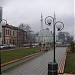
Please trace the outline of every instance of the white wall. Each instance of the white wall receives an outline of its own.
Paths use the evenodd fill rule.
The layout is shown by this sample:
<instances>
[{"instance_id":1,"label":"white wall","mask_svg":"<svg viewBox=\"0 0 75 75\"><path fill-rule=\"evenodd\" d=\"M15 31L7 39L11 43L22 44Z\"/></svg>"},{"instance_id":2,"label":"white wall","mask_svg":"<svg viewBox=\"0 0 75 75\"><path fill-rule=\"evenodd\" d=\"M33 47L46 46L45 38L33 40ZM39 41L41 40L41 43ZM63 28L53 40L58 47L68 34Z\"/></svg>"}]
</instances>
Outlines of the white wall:
<instances>
[{"instance_id":1,"label":"white wall","mask_svg":"<svg viewBox=\"0 0 75 75\"><path fill-rule=\"evenodd\" d=\"M40 31L38 36L37 37L37 42L45 43L49 43L47 42L52 43L53 41L53 36L49 30L43 29L44 30Z\"/></svg>"}]
</instances>

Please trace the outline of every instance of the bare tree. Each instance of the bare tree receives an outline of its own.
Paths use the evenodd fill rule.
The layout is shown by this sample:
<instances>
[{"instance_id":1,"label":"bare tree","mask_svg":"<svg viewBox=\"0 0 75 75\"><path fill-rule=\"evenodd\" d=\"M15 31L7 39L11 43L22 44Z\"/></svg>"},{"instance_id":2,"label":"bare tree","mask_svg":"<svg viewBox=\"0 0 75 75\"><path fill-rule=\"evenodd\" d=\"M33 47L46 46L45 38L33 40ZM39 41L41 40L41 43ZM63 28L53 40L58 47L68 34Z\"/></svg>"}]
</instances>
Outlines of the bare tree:
<instances>
[{"instance_id":1,"label":"bare tree","mask_svg":"<svg viewBox=\"0 0 75 75\"><path fill-rule=\"evenodd\" d=\"M30 29L32 28L27 24L21 23L19 26L19 28L27 32L27 41L28 43L32 42L32 33L30 32L34 32Z\"/></svg>"},{"instance_id":2,"label":"bare tree","mask_svg":"<svg viewBox=\"0 0 75 75\"><path fill-rule=\"evenodd\" d=\"M27 31L27 32L31 30L31 27L27 24L21 23L19 26L19 28L25 30L23 31Z\"/></svg>"}]
</instances>

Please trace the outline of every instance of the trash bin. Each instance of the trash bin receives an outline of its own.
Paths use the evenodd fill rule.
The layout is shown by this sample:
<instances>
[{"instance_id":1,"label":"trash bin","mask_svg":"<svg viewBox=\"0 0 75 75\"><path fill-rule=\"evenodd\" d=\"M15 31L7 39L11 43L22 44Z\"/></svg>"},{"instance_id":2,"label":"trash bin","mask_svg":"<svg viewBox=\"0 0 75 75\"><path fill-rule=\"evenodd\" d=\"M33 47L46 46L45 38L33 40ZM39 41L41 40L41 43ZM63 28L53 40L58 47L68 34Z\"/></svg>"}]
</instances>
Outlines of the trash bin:
<instances>
[{"instance_id":1,"label":"trash bin","mask_svg":"<svg viewBox=\"0 0 75 75\"><path fill-rule=\"evenodd\" d=\"M49 62L48 65L48 75L58 75L58 64L55 62Z\"/></svg>"}]
</instances>

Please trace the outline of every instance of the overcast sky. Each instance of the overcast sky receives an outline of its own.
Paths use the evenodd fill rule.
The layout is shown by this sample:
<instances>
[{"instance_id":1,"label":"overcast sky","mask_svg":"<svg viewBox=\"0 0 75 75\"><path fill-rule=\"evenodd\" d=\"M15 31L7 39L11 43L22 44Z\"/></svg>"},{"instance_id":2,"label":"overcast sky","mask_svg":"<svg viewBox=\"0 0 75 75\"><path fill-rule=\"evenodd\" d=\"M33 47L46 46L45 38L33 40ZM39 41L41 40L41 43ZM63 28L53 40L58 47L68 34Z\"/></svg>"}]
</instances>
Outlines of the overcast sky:
<instances>
[{"instance_id":1,"label":"overcast sky","mask_svg":"<svg viewBox=\"0 0 75 75\"><path fill-rule=\"evenodd\" d=\"M59 20L63 22L65 26L65 29L64 27L63 31L67 31L71 33L72 34L74 34L74 0L0 0L0 4L3 8L3 18L6 19L7 19L9 25L10 24L16 26L17 26L21 23L25 23L30 25L33 31L34 30L36 32L40 30L40 17L42 12L43 18L44 21L45 17L49 16L53 16L55 10L55 12L57 21ZM46 25L45 24L43 21L44 27L44 28L49 27L50 29L51 30L52 30L52 26L50 27Z\"/></svg>"}]
</instances>

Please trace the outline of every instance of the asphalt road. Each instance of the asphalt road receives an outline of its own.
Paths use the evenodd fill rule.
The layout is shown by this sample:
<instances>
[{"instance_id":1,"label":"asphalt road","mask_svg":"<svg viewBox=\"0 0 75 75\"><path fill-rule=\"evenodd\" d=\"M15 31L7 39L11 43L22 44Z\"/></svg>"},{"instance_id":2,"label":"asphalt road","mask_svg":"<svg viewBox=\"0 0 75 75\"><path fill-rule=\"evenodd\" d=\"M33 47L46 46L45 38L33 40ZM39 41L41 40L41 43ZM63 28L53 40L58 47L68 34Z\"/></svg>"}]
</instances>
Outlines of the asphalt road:
<instances>
[{"instance_id":1,"label":"asphalt road","mask_svg":"<svg viewBox=\"0 0 75 75\"><path fill-rule=\"evenodd\" d=\"M30 61L24 63L9 70L8 70L1 75L47 75L48 69L48 63L53 61L53 50L51 51L49 51L38 57L37 57ZM64 54L66 50L66 47L57 47L56 50L56 60L58 63L58 65L60 61Z\"/></svg>"}]
</instances>

